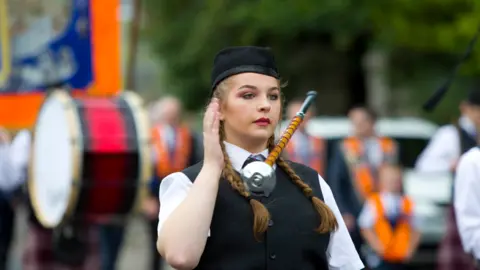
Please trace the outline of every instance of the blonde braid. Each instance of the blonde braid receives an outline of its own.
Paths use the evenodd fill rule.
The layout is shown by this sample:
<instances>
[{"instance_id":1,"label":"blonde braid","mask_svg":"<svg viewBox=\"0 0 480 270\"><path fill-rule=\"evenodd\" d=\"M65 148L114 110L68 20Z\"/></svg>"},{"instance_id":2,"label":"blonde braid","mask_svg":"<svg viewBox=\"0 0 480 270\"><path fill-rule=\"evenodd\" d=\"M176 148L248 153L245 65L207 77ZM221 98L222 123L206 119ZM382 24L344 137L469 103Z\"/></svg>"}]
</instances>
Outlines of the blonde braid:
<instances>
[{"instance_id":1,"label":"blonde braid","mask_svg":"<svg viewBox=\"0 0 480 270\"><path fill-rule=\"evenodd\" d=\"M310 186L301 180L301 179L284 159L280 157L277 159L277 163L288 175L294 184L301 189L305 196L310 199L312 203L320 218L320 222L319 226L314 230L320 233L325 233L334 231L338 229L338 223L334 214L328 206L321 200L317 197L313 195L313 191ZM270 151L275 147L274 136L272 136L268 142L268 147Z\"/></svg>"},{"instance_id":2,"label":"blonde braid","mask_svg":"<svg viewBox=\"0 0 480 270\"><path fill-rule=\"evenodd\" d=\"M255 199L251 198L250 193L246 189L244 184L238 173L234 170L225 148L225 146L223 142L225 138L225 134L222 122L221 124L220 129L220 138L222 151L224 156L224 160L225 166L222 172L222 176L228 181L233 188L235 190L248 200L252 208L254 217L254 221L253 228L254 236L257 241L260 241L261 237L266 231L268 227L268 222L270 219L270 213L262 203Z\"/></svg>"}]
</instances>

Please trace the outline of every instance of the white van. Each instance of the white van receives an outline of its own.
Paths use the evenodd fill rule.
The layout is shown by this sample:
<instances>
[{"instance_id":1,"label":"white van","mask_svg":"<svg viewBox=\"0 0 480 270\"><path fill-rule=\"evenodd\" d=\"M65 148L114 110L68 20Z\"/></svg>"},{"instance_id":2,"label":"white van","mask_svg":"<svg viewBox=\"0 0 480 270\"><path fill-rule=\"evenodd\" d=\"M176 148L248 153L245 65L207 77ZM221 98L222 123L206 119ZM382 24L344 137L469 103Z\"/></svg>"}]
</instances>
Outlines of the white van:
<instances>
[{"instance_id":1,"label":"white van","mask_svg":"<svg viewBox=\"0 0 480 270\"><path fill-rule=\"evenodd\" d=\"M414 200L416 207L416 213L420 216L422 223L422 233L421 248L418 252L415 261L430 264L436 260L436 249L446 231L445 208L445 204L450 203L450 196L452 176L448 173L436 174L419 174L413 170L416 159L420 154L438 128L438 125L424 119L413 117L401 117L399 118L382 118L377 121L376 129L377 133L395 139L399 145L400 157L400 161L405 168L404 175L404 184L405 192ZM351 128L348 118L344 117L318 117L311 120L306 127L308 132L313 135L327 139L328 143L327 157L329 160L332 156L332 146L336 144L339 140L349 135ZM287 122L282 127L286 127Z\"/></svg>"}]
</instances>

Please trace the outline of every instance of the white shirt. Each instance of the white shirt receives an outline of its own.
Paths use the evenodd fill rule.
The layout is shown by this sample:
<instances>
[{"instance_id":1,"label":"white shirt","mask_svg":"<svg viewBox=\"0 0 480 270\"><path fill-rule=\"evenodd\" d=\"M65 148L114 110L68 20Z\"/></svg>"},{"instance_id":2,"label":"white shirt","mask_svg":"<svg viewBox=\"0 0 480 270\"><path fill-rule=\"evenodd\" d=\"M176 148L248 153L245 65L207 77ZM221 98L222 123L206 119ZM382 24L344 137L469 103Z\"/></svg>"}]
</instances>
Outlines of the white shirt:
<instances>
[{"instance_id":1,"label":"white shirt","mask_svg":"<svg viewBox=\"0 0 480 270\"><path fill-rule=\"evenodd\" d=\"M354 270L363 269L364 266L357 253L339 210L332 193L331 189L322 177L318 175L319 180L325 202L334 213L337 219L339 226L338 230L332 234L327 251L327 255L329 264L329 269L342 270ZM160 232L165 221L168 217L175 209L186 197L193 184L186 175L181 172L176 172L163 179L160 186L159 196L160 204L158 232ZM232 165L235 170L240 171L244 163L252 153L234 145L225 142L226 151L230 158ZM257 153L267 157L268 155L268 150L265 150L261 153Z\"/></svg>"},{"instance_id":2,"label":"white shirt","mask_svg":"<svg viewBox=\"0 0 480 270\"><path fill-rule=\"evenodd\" d=\"M31 140L31 133L27 130L20 130L14 138L11 144L11 148L12 150L11 154L12 162L19 168L23 170L27 168L29 163L30 156Z\"/></svg>"},{"instance_id":3,"label":"white shirt","mask_svg":"<svg viewBox=\"0 0 480 270\"><path fill-rule=\"evenodd\" d=\"M11 191L17 187L14 175L13 168L11 164L10 151L10 145L7 143L2 143L4 144L0 144L0 191L6 192L10 192Z\"/></svg>"},{"instance_id":4,"label":"white shirt","mask_svg":"<svg viewBox=\"0 0 480 270\"><path fill-rule=\"evenodd\" d=\"M370 137L372 138L368 138L363 141L365 149L365 153L367 157L368 161L368 162L373 168L377 168L381 165L384 160L384 153L380 144L379 140L375 137Z\"/></svg>"},{"instance_id":5,"label":"white shirt","mask_svg":"<svg viewBox=\"0 0 480 270\"><path fill-rule=\"evenodd\" d=\"M386 193L381 193L380 196L381 201L384 208L385 214L388 217L393 217L398 216L402 201L402 197L400 194ZM360 228L365 229L369 229L373 227L377 219L375 206L371 202L367 202L363 207L361 212L358 218L358 223ZM367 248L366 263L371 267L377 267L381 263L381 259L371 248ZM415 230L419 231L421 224L418 216L413 214L413 215L409 217L409 223ZM415 213L414 209L411 213Z\"/></svg>"},{"instance_id":6,"label":"white shirt","mask_svg":"<svg viewBox=\"0 0 480 270\"><path fill-rule=\"evenodd\" d=\"M459 159L461 154L459 133L454 125L445 125L447 126L440 127L431 139L427 146L418 158L415 167L416 171L428 173L441 172L449 171L452 164ZM469 133L475 132L475 128L472 122L467 117L463 116L459 120L459 125Z\"/></svg>"},{"instance_id":7,"label":"white shirt","mask_svg":"<svg viewBox=\"0 0 480 270\"><path fill-rule=\"evenodd\" d=\"M386 193L381 193L380 196L381 200L386 216L394 216L398 215L401 208L402 196L398 194ZM369 228L373 227L377 218L376 215L376 211L375 207L371 202L367 202L363 207L358 219L359 226L362 228ZM420 229L420 221L418 216L412 215L409 220L412 227L418 230ZM415 210L412 210L412 213L415 213Z\"/></svg>"},{"instance_id":8,"label":"white shirt","mask_svg":"<svg viewBox=\"0 0 480 270\"><path fill-rule=\"evenodd\" d=\"M454 183L454 203L457 225L464 251L467 253L472 254L478 261L480 258L480 149L477 147L471 149L461 156L456 172Z\"/></svg>"},{"instance_id":9,"label":"white shirt","mask_svg":"<svg viewBox=\"0 0 480 270\"><path fill-rule=\"evenodd\" d=\"M26 168L28 167L29 161L31 138L29 131L23 130L18 133L10 144L5 144L0 146L0 190L8 192L18 187L24 183L26 179Z\"/></svg>"}]
</instances>

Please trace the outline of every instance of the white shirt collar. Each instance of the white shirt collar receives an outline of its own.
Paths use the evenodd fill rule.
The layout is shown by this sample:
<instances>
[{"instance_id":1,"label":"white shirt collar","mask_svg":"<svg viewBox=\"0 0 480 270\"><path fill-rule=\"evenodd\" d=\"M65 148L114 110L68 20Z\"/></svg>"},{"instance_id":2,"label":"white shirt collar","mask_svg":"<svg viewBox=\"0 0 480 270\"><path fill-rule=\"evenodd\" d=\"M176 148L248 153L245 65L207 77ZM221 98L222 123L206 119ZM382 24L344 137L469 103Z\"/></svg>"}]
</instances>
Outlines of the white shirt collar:
<instances>
[{"instance_id":1,"label":"white shirt collar","mask_svg":"<svg viewBox=\"0 0 480 270\"><path fill-rule=\"evenodd\" d=\"M471 120L466 116L461 116L458 122L459 126L463 128L464 130L472 136L475 136L476 132L476 128L475 125L472 120Z\"/></svg>"},{"instance_id":2,"label":"white shirt collar","mask_svg":"<svg viewBox=\"0 0 480 270\"><path fill-rule=\"evenodd\" d=\"M233 167L236 171L241 171L243 165L248 158L252 155L256 155L260 154L266 158L267 158L269 153L268 149L266 149L259 153L251 153L240 147L230 143L224 141L225 149L229 157Z\"/></svg>"}]
</instances>

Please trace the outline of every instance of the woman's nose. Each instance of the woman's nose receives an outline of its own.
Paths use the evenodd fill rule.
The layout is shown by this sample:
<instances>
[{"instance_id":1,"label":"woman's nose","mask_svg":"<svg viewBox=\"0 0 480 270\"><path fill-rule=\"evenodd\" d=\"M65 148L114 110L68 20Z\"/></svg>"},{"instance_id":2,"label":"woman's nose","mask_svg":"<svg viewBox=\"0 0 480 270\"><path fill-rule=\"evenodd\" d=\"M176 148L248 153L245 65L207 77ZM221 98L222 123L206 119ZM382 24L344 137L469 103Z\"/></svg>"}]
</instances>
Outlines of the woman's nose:
<instances>
[{"instance_id":1,"label":"woman's nose","mask_svg":"<svg viewBox=\"0 0 480 270\"><path fill-rule=\"evenodd\" d=\"M271 105L268 99L267 98L263 98L263 100L262 98L258 107L259 111L266 112L270 111L271 107Z\"/></svg>"}]
</instances>

